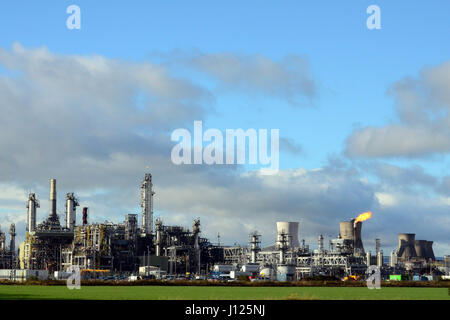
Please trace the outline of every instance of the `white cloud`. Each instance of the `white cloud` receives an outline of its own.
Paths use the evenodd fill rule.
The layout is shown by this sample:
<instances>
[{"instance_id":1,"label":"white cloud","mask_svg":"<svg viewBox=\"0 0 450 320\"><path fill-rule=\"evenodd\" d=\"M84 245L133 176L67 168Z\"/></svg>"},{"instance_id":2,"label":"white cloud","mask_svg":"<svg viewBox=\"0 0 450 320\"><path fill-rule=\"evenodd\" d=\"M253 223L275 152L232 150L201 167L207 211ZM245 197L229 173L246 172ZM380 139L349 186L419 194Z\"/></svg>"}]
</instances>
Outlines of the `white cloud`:
<instances>
[{"instance_id":1,"label":"white cloud","mask_svg":"<svg viewBox=\"0 0 450 320\"><path fill-rule=\"evenodd\" d=\"M245 55L228 52L214 53L209 54L201 53L185 54L187 53L178 52L169 56L171 62L175 61L189 67L201 72L213 78L217 82L219 89L224 90L236 91L246 94L262 94L273 97L283 99L294 105L305 105L305 101L309 104L317 95L317 85L311 74L308 60L304 57L296 55L288 55L278 60L259 54Z\"/></svg>"},{"instance_id":2,"label":"white cloud","mask_svg":"<svg viewBox=\"0 0 450 320\"><path fill-rule=\"evenodd\" d=\"M377 199L382 207L390 207L394 206L398 203L394 195L386 193L380 192L376 192L375 195Z\"/></svg>"},{"instance_id":3,"label":"white cloud","mask_svg":"<svg viewBox=\"0 0 450 320\"><path fill-rule=\"evenodd\" d=\"M396 100L396 110L400 121L380 127L366 127L355 130L348 138L346 142L346 153L351 156L374 157L415 157L436 154L450 153L450 61L431 68L424 68L417 79L406 78L393 85L390 91Z\"/></svg>"}]
</instances>

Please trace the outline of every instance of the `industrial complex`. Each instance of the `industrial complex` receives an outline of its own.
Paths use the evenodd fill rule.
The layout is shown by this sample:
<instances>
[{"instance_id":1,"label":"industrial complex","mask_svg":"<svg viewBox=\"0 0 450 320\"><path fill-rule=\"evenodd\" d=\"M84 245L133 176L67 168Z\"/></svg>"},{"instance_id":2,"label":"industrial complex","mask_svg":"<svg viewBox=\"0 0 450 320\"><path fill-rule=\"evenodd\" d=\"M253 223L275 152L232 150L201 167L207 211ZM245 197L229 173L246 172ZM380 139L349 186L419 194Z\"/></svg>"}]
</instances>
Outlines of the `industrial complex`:
<instances>
[{"instance_id":1,"label":"industrial complex","mask_svg":"<svg viewBox=\"0 0 450 320\"><path fill-rule=\"evenodd\" d=\"M343 221L336 227L338 234L335 239L331 239L326 248L323 236L319 234L317 249L311 250L304 240L299 241L299 222L276 222L277 234L274 244L268 247L261 247L261 235L256 231L249 234L248 245L226 246L211 242L202 236L200 219L193 220L191 228L186 227L165 225L161 219L153 219L154 192L151 174L146 174L141 184L141 214L126 214L123 223L89 223L89 208L82 206L81 219L77 221L77 208L81 205L74 193L67 193L65 203L65 224L57 213L56 180L50 179L50 208L47 218L39 224L36 220L36 213L40 206L36 193L30 193L27 200L27 230L25 240L16 248L15 241L16 233L14 223L9 228L9 247L6 243L7 234L0 229L0 279L22 280L32 276L43 279L61 276L71 266L78 266L85 276L105 277L113 275L123 277L148 277L172 279L182 277L197 278L236 279L242 276L260 279L287 281L322 275L336 276L342 279L364 277L369 266L378 266L385 280L394 275L414 275L422 278L450 274L450 256L445 256L443 260L436 260L432 249L433 242L428 240L416 240L413 233L398 234L398 248L387 255L390 261L385 260L379 239L376 239L376 247L373 253L364 249L362 238L362 228L364 221L371 218L371 212L366 212L349 221Z\"/></svg>"}]
</instances>

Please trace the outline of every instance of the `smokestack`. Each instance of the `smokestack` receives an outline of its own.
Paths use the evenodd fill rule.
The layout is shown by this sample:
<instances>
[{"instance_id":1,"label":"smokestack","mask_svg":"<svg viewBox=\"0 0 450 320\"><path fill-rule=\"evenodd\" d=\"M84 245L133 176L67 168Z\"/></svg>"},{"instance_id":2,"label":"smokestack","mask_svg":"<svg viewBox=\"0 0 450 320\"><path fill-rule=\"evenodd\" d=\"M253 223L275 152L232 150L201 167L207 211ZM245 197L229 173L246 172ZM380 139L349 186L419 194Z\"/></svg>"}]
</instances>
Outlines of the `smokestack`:
<instances>
[{"instance_id":1,"label":"smokestack","mask_svg":"<svg viewBox=\"0 0 450 320\"><path fill-rule=\"evenodd\" d=\"M50 179L50 217L52 220L56 220L57 216L56 209L56 179Z\"/></svg>"},{"instance_id":2,"label":"smokestack","mask_svg":"<svg viewBox=\"0 0 450 320\"><path fill-rule=\"evenodd\" d=\"M383 251L381 250L377 252L377 265L380 269L383 265Z\"/></svg>"},{"instance_id":3,"label":"smokestack","mask_svg":"<svg viewBox=\"0 0 450 320\"><path fill-rule=\"evenodd\" d=\"M371 257L371 253L370 251L366 253L366 265L369 266L371 265L371 261L372 259L371 260L372 255Z\"/></svg>"},{"instance_id":4,"label":"smokestack","mask_svg":"<svg viewBox=\"0 0 450 320\"><path fill-rule=\"evenodd\" d=\"M0 228L0 251L2 251L6 249L5 242L6 244L6 239L5 232L4 234L1 230L1 225Z\"/></svg>"},{"instance_id":5,"label":"smokestack","mask_svg":"<svg viewBox=\"0 0 450 320\"><path fill-rule=\"evenodd\" d=\"M83 225L87 225L88 223L87 219L88 217L88 209L87 207L83 207L82 214L82 221Z\"/></svg>"},{"instance_id":6,"label":"smokestack","mask_svg":"<svg viewBox=\"0 0 450 320\"><path fill-rule=\"evenodd\" d=\"M156 256L160 256L161 255L162 243L162 222L160 219L156 219L155 223L156 227L156 239L155 243L156 247L155 254Z\"/></svg>"},{"instance_id":7,"label":"smokestack","mask_svg":"<svg viewBox=\"0 0 450 320\"><path fill-rule=\"evenodd\" d=\"M417 254L415 248L415 234L413 234L403 233L398 235L399 244L398 253L397 252L398 257L402 258L403 259L409 259L417 256Z\"/></svg>"},{"instance_id":8,"label":"smokestack","mask_svg":"<svg viewBox=\"0 0 450 320\"><path fill-rule=\"evenodd\" d=\"M10 252L14 254L15 254L15 240L16 234L15 229L15 225L13 222L10 227Z\"/></svg>"},{"instance_id":9,"label":"smokestack","mask_svg":"<svg viewBox=\"0 0 450 320\"><path fill-rule=\"evenodd\" d=\"M151 234L153 230L153 195L155 194L152 190L152 175L149 173L145 174L145 175L141 185L141 196L142 218L142 233L147 234Z\"/></svg>"},{"instance_id":10,"label":"smokestack","mask_svg":"<svg viewBox=\"0 0 450 320\"><path fill-rule=\"evenodd\" d=\"M36 227L36 208L39 208L40 206L39 202L36 198L36 197L34 193L30 193L29 195L27 207L28 211L27 212L27 231L30 232L34 232Z\"/></svg>"}]
</instances>

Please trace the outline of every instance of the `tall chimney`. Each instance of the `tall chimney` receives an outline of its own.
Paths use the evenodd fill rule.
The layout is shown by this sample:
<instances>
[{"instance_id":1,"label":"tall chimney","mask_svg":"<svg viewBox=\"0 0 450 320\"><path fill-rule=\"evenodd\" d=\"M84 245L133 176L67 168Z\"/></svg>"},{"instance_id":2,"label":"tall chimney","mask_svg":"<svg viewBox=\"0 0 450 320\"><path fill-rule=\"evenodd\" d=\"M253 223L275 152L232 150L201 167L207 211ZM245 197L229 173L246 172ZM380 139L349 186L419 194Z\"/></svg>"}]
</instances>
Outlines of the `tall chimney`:
<instances>
[{"instance_id":1,"label":"tall chimney","mask_svg":"<svg viewBox=\"0 0 450 320\"><path fill-rule=\"evenodd\" d=\"M56 211L56 179L51 179L50 182L50 217L52 220L56 220L57 216Z\"/></svg>"},{"instance_id":2,"label":"tall chimney","mask_svg":"<svg viewBox=\"0 0 450 320\"><path fill-rule=\"evenodd\" d=\"M88 220L88 209L87 207L83 207L82 216L82 221L83 225L87 225L88 223L87 218Z\"/></svg>"},{"instance_id":3,"label":"tall chimney","mask_svg":"<svg viewBox=\"0 0 450 320\"><path fill-rule=\"evenodd\" d=\"M160 256L161 255L162 243L162 220L158 219L157 218L155 222L156 230L156 241L155 243L156 247L155 254L156 256Z\"/></svg>"},{"instance_id":4,"label":"tall chimney","mask_svg":"<svg viewBox=\"0 0 450 320\"><path fill-rule=\"evenodd\" d=\"M15 238L16 236L15 225L13 222L10 227L10 251L14 256L15 254Z\"/></svg>"}]
</instances>

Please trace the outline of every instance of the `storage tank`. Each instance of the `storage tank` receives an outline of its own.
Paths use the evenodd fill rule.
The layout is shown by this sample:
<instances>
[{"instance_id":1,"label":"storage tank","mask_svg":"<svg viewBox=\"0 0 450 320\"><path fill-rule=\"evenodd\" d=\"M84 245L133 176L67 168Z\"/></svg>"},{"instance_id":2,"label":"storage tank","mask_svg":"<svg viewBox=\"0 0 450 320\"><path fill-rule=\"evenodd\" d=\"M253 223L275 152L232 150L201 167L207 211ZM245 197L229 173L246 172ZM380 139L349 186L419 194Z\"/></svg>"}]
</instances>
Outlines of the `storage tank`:
<instances>
[{"instance_id":1,"label":"storage tank","mask_svg":"<svg viewBox=\"0 0 450 320\"><path fill-rule=\"evenodd\" d=\"M280 281L292 281L295 274L295 267L290 265L279 265L277 268L277 280Z\"/></svg>"},{"instance_id":2,"label":"storage tank","mask_svg":"<svg viewBox=\"0 0 450 320\"><path fill-rule=\"evenodd\" d=\"M232 265L224 264L220 265L214 265L213 271L216 272L224 272L226 273L234 270L236 268Z\"/></svg>"},{"instance_id":3,"label":"storage tank","mask_svg":"<svg viewBox=\"0 0 450 320\"><path fill-rule=\"evenodd\" d=\"M409 233L403 233L398 235L398 257L402 258L403 259L409 259L417 256L415 248L415 234Z\"/></svg>"},{"instance_id":4,"label":"storage tank","mask_svg":"<svg viewBox=\"0 0 450 320\"><path fill-rule=\"evenodd\" d=\"M288 235L289 245L291 247L299 247L298 232L299 226L299 222L277 222L277 243L280 239L280 234L284 233Z\"/></svg>"},{"instance_id":5,"label":"storage tank","mask_svg":"<svg viewBox=\"0 0 450 320\"><path fill-rule=\"evenodd\" d=\"M273 273L272 269L268 268L263 268L260 272L260 276L263 278L267 278L271 279L273 274Z\"/></svg>"},{"instance_id":6,"label":"storage tank","mask_svg":"<svg viewBox=\"0 0 450 320\"><path fill-rule=\"evenodd\" d=\"M246 264L241 267L241 271L244 272L252 272L250 273L258 272L259 270L259 264Z\"/></svg>"}]
</instances>

